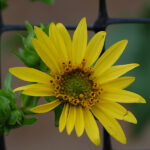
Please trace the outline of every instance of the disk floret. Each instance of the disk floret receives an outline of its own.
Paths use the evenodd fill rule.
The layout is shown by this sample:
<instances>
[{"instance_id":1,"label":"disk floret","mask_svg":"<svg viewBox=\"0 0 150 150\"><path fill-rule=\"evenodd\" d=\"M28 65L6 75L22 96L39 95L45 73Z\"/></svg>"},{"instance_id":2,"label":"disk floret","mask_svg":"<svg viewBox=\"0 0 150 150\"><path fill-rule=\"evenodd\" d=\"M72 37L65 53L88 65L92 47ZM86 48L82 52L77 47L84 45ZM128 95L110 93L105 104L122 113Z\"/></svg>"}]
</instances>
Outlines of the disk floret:
<instances>
[{"instance_id":1,"label":"disk floret","mask_svg":"<svg viewBox=\"0 0 150 150\"><path fill-rule=\"evenodd\" d=\"M56 97L65 102L68 102L74 105L81 105L81 106L86 108L89 109L94 105L99 102L100 96L102 91L103 90L99 88L99 86L94 80L91 75L93 71L93 68L85 68L84 66L85 60L83 60L81 64L82 65L80 65L76 67L72 66L72 64L70 60L68 63L62 63L63 67L63 70L60 75L55 75L55 84L51 81L55 87L54 86L55 90Z\"/></svg>"}]
</instances>

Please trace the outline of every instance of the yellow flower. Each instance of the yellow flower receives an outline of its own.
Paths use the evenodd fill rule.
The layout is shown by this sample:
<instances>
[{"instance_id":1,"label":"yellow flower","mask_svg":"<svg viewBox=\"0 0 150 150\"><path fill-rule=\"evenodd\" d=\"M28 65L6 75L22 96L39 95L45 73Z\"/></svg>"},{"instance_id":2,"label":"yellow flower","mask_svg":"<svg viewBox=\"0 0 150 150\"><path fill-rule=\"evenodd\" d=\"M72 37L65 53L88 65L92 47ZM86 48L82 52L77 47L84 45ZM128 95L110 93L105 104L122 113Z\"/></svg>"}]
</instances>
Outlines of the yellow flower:
<instances>
[{"instance_id":1,"label":"yellow flower","mask_svg":"<svg viewBox=\"0 0 150 150\"><path fill-rule=\"evenodd\" d=\"M32 111L36 113L45 113L52 110L62 103L64 105L59 122L59 131L62 132L66 126L66 129L69 136L74 128L74 126L78 137L82 135L85 129L88 136L93 143L100 146L100 138L98 126L94 117L96 117L110 135L120 142L124 144L126 143L126 137L121 127L116 119L125 121L136 124L137 120L133 114L118 103L145 103L145 100L140 95L123 89L130 85L134 81L135 77L120 77L120 76L140 65L134 63L132 64L112 66L120 56L124 50L127 44L127 40L123 40L118 42L109 48L100 58L97 62L96 61L103 48L106 32L102 31L97 33L87 45L87 28L86 19L83 18L75 31L72 39L63 24L59 23L57 24L51 23L49 29L49 37L39 28L35 26L35 31L37 39L33 38L32 42L38 54L45 63L51 70L50 75L35 69L26 67L17 67L8 69L10 72L17 77L23 80L36 83L17 88L13 91L23 90L23 94L34 96L55 96L57 100L33 108ZM95 66L91 67L95 62Z\"/></svg>"}]
</instances>

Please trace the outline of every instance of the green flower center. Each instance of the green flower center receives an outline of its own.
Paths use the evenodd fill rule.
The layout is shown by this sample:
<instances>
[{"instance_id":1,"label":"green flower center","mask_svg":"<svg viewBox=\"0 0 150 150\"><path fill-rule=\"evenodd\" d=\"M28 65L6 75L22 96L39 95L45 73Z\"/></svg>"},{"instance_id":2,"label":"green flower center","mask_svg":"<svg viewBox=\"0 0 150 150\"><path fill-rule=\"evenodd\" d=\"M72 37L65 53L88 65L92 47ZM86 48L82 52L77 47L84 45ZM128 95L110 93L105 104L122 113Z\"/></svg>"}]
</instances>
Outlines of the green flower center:
<instances>
[{"instance_id":1,"label":"green flower center","mask_svg":"<svg viewBox=\"0 0 150 150\"><path fill-rule=\"evenodd\" d=\"M89 79L90 74L88 73L86 73L79 69L76 69L71 72L65 73L62 77L61 86L61 90L60 88L61 93L63 93L69 96L73 96L75 98L79 98L80 94L86 95L90 93L92 89L93 83L93 81Z\"/></svg>"}]
</instances>

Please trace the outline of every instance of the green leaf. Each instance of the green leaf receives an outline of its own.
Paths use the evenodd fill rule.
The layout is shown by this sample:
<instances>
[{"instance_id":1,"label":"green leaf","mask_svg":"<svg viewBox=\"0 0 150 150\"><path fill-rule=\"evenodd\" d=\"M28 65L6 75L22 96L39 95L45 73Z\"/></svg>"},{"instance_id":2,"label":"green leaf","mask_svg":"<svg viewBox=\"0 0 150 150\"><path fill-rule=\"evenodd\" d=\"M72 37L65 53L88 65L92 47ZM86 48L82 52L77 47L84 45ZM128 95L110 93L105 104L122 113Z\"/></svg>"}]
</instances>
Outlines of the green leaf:
<instances>
[{"instance_id":1,"label":"green leaf","mask_svg":"<svg viewBox=\"0 0 150 150\"><path fill-rule=\"evenodd\" d=\"M34 33L34 31L32 25L27 21L26 20L25 24L28 31L28 33Z\"/></svg>"},{"instance_id":2,"label":"green leaf","mask_svg":"<svg viewBox=\"0 0 150 150\"><path fill-rule=\"evenodd\" d=\"M26 108L32 108L36 106L40 97L35 97L22 94L20 94L21 107L28 109Z\"/></svg>"},{"instance_id":3,"label":"green leaf","mask_svg":"<svg viewBox=\"0 0 150 150\"><path fill-rule=\"evenodd\" d=\"M27 37L23 37L22 35L22 40L25 48L27 49L34 50L32 43L32 40L30 40L34 37L35 39L35 33L33 29L32 25L27 22L26 21L26 26L28 33Z\"/></svg>"},{"instance_id":4,"label":"green leaf","mask_svg":"<svg viewBox=\"0 0 150 150\"><path fill-rule=\"evenodd\" d=\"M54 0L29 0L32 2L38 1L41 2L51 5L52 5L54 4Z\"/></svg>"},{"instance_id":5,"label":"green leaf","mask_svg":"<svg viewBox=\"0 0 150 150\"><path fill-rule=\"evenodd\" d=\"M35 50L33 46L32 41L31 39L36 37L34 30L31 24L27 21L25 22L28 33L26 37L21 36L24 47L25 48L19 48L18 52L14 51L12 51L14 55L16 55L26 66L41 70L42 71L46 72L50 70L48 68L45 64L41 59ZM41 24L40 27L47 35L48 33L48 26L43 26L45 25Z\"/></svg>"},{"instance_id":6,"label":"green leaf","mask_svg":"<svg viewBox=\"0 0 150 150\"><path fill-rule=\"evenodd\" d=\"M9 117L11 112L11 109L9 103L10 105L9 101L10 100L3 96L0 96L0 124L3 124L4 125Z\"/></svg>"},{"instance_id":7,"label":"green leaf","mask_svg":"<svg viewBox=\"0 0 150 150\"><path fill-rule=\"evenodd\" d=\"M12 74L8 72L7 76L5 77L4 86L4 90L8 91L12 91Z\"/></svg>"},{"instance_id":8,"label":"green leaf","mask_svg":"<svg viewBox=\"0 0 150 150\"><path fill-rule=\"evenodd\" d=\"M44 97L47 102L51 102L57 99L55 96L47 96L49 97Z\"/></svg>"},{"instance_id":9,"label":"green leaf","mask_svg":"<svg viewBox=\"0 0 150 150\"><path fill-rule=\"evenodd\" d=\"M63 108L64 104L62 104L60 105L54 109L55 113L55 126L58 127L59 125L59 121Z\"/></svg>"},{"instance_id":10,"label":"green leaf","mask_svg":"<svg viewBox=\"0 0 150 150\"><path fill-rule=\"evenodd\" d=\"M0 96L2 96L8 99L10 103L11 107L15 109L16 107L12 105L16 105L16 98L17 100L15 93L11 92L12 91L7 91L3 89L1 90L0 91Z\"/></svg>"},{"instance_id":11,"label":"green leaf","mask_svg":"<svg viewBox=\"0 0 150 150\"><path fill-rule=\"evenodd\" d=\"M29 67L36 68L38 68L40 66L41 60L40 58L35 51L32 51L28 49L24 49L24 50L21 48L19 48L19 53L15 52L17 51L12 51L14 55L15 55L23 62L24 62L25 65Z\"/></svg>"},{"instance_id":12,"label":"green leaf","mask_svg":"<svg viewBox=\"0 0 150 150\"><path fill-rule=\"evenodd\" d=\"M18 111L12 111L10 116L8 124L11 125L15 125L17 121L18 117Z\"/></svg>"},{"instance_id":13,"label":"green leaf","mask_svg":"<svg viewBox=\"0 0 150 150\"><path fill-rule=\"evenodd\" d=\"M49 25L45 26L44 24L40 24L40 28L48 35L49 35Z\"/></svg>"},{"instance_id":14,"label":"green leaf","mask_svg":"<svg viewBox=\"0 0 150 150\"><path fill-rule=\"evenodd\" d=\"M22 107L18 107L16 103L16 99L17 99L15 94L12 90L11 84L12 76L9 72L4 82L4 87L1 91L0 89L0 134L6 133L7 136L11 130L17 128L21 127L24 125L30 125L34 123L34 122L38 119L34 117L28 118L27 119L26 115L31 114L33 113L30 111L30 107L31 108L37 105L37 104L39 97L34 97L20 94L21 99L21 103Z\"/></svg>"},{"instance_id":15,"label":"green leaf","mask_svg":"<svg viewBox=\"0 0 150 150\"><path fill-rule=\"evenodd\" d=\"M28 118L29 117L24 117L23 124L24 125L33 125L37 120L37 118L36 117L32 117Z\"/></svg>"},{"instance_id":16,"label":"green leaf","mask_svg":"<svg viewBox=\"0 0 150 150\"><path fill-rule=\"evenodd\" d=\"M22 125L22 121L24 116L23 112L20 110L15 110L11 112L10 118L8 124L10 125L14 125L19 126L17 125L21 126Z\"/></svg>"}]
</instances>

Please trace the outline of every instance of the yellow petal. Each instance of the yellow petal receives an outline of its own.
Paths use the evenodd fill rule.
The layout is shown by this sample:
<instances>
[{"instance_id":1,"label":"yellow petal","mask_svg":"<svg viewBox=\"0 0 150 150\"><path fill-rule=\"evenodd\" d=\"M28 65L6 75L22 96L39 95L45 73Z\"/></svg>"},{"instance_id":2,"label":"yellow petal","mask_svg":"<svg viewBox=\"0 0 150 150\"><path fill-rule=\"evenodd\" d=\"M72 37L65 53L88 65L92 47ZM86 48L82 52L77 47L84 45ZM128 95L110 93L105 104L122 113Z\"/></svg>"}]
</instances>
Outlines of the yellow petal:
<instances>
[{"instance_id":1,"label":"yellow petal","mask_svg":"<svg viewBox=\"0 0 150 150\"><path fill-rule=\"evenodd\" d=\"M78 106L76 109L76 117L77 115L75 123L75 129L78 137L79 137L83 134L84 130L84 120L83 111L81 106Z\"/></svg>"},{"instance_id":2,"label":"yellow petal","mask_svg":"<svg viewBox=\"0 0 150 150\"><path fill-rule=\"evenodd\" d=\"M134 82L135 78L136 77L122 77L118 78L109 82L105 83L101 85L101 88L105 89L105 91L110 91L114 90L123 89L127 87L132 83Z\"/></svg>"},{"instance_id":3,"label":"yellow petal","mask_svg":"<svg viewBox=\"0 0 150 150\"><path fill-rule=\"evenodd\" d=\"M99 130L96 122L95 119L92 114L89 110L83 109L84 115L85 129L87 134L89 138L94 144L98 146L99 144L100 146L100 139Z\"/></svg>"},{"instance_id":4,"label":"yellow petal","mask_svg":"<svg viewBox=\"0 0 150 150\"><path fill-rule=\"evenodd\" d=\"M132 123L137 124L137 120L133 113L129 111L128 111L126 116L124 117L124 121L126 121Z\"/></svg>"},{"instance_id":5,"label":"yellow petal","mask_svg":"<svg viewBox=\"0 0 150 150\"><path fill-rule=\"evenodd\" d=\"M110 92L104 92L101 96L101 98L105 100L109 100L114 102L125 103L146 103L145 99L139 95L135 93L129 91L123 90L116 90L118 91Z\"/></svg>"},{"instance_id":6,"label":"yellow petal","mask_svg":"<svg viewBox=\"0 0 150 150\"><path fill-rule=\"evenodd\" d=\"M67 53L69 61L70 59L71 61L71 56L72 50L71 52L72 48L71 46L72 44L71 38L69 33L65 27L62 23L58 23L56 26L56 27L60 33L61 37L62 35L62 39L63 39L66 46Z\"/></svg>"},{"instance_id":7,"label":"yellow petal","mask_svg":"<svg viewBox=\"0 0 150 150\"><path fill-rule=\"evenodd\" d=\"M27 89L22 92L22 94L32 96L54 96L55 95L53 91L52 90L47 88L48 89L44 88L29 88L31 89Z\"/></svg>"},{"instance_id":8,"label":"yellow petal","mask_svg":"<svg viewBox=\"0 0 150 150\"><path fill-rule=\"evenodd\" d=\"M48 84L53 78L47 74L36 69L31 68L27 67L13 67L15 68L10 68L9 71L11 73L15 76L23 80L31 82L37 82L44 83Z\"/></svg>"},{"instance_id":9,"label":"yellow petal","mask_svg":"<svg viewBox=\"0 0 150 150\"><path fill-rule=\"evenodd\" d=\"M83 58L84 58L87 45L87 29L86 18L83 18L79 23L75 31L73 36L72 51L72 56L73 66L74 64L78 65L82 62Z\"/></svg>"},{"instance_id":10,"label":"yellow petal","mask_svg":"<svg viewBox=\"0 0 150 150\"><path fill-rule=\"evenodd\" d=\"M100 76L98 77L97 78L97 82L100 84L106 83L115 79L126 73L131 70L134 69L134 68L139 66L139 64L129 64L125 65L120 65L114 66L109 69L104 73Z\"/></svg>"},{"instance_id":11,"label":"yellow petal","mask_svg":"<svg viewBox=\"0 0 150 150\"><path fill-rule=\"evenodd\" d=\"M47 34L45 32L44 33L42 29L36 26L34 26L34 30L37 38L39 39L37 40L40 40L46 44L44 45L50 45L48 44L49 40Z\"/></svg>"},{"instance_id":12,"label":"yellow petal","mask_svg":"<svg viewBox=\"0 0 150 150\"><path fill-rule=\"evenodd\" d=\"M67 122L66 126L68 135L70 135L74 127L76 118L76 106L74 106L70 105L69 112L67 120Z\"/></svg>"},{"instance_id":13,"label":"yellow petal","mask_svg":"<svg viewBox=\"0 0 150 150\"><path fill-rule=\"evenodd\" d=\"M46 34L46 33L43 32L41 28L40 30L40 28L35 26L34 28L36 36L37 36L38 40L39 41L45 45L44 50L45 48L45 52L46 51L51 54L48 54L55 58L58 58L59 56L59 55L54 45L50 39ZM55 59L56 62L54 63L58 63L58 61L59 60ZM60 65L58 64L57 64L58 66Z\"/></svg>"},{"instance_id":14,"label":"yellow petal","mask_svg":"<svg viewBox=\"0 0 150 150\"><path fill-rule=\"evenodd\" d=\"M31 109L32 112L37 113L45 113L50 111L55 108L62 103L61 102L60 100L56 100L54 101L53 101L49 103L40 105L35 107Z\"/></svg>"},{"instance_id":15,"label":"yellow petal","mask_svg":"<svg viewBox=\"0 0 150 150\"><path fill-rule=\"evenodd\" d=\"M101 75L104 72L108 69L116 62L123 52L128 42L127 40L124 40L120 41L116 43L107 50L100 58L96 64L94 68L95 68L95 70L94 75L97 76Z\"/></svg>"},{"instance_id":16,"label":"yellow petal","mask_svg":"<svg viewBox=\"0 0 150 150\"><path fill-rule=\"evenodd\" d=\"M100 103L95 106L97 107L105 112L111 116L116 119L122 120L132 123L136 124L137 122L137 121L135 117L131 112L126 110L124 107L119 104L114 102L108 101L102 100L104 101L100 101Z\"/></svg>"},{"instance_id":17,"label":"yellow petal","mask_svg":"<svg viewBox=\"0 0 150 150\"><path fill-rule=\"evenodd\" d=\"M52 50L55 51L56 51L56 50L52 43L49 43L49 46L51 47L47 48L47 47L44 43L39 40L37 40L33 38L32 37L32 42L35 49L38 54L46 65L54 72L60 72L60 64L58 62L58 57L53 54L52 51Z\"/></svg>"},{"instance_id":18,"label":"yellow petal","mask_svg":"<svg viewBox=\"0 0 150 150\"><path fill-rule=\"evenodd\" d=\"M123 144L126 144L126 138L122 129L118 122L113 118L106 113L100 109L96 108L98 107L94 107L93 106L92 111L95 116L100 122L111 136L112 136L117 140Z\"/></svg>"},{"instance_id":19,"label":"yellow petal","mask_svg":"<svg viewBox=\"0 0 150 150\"><path fill-rule=\"evenodd\" d=\"M22 91L20 90L34 89L35 88L41 90L39 89L43 89L48 90L52 92L53 90L51 86L46 84L29 84L31 85L27 85L19 87L13 90L13 92Z\"/></svg>"},{"instance_id":20,"label":"yellow petal","mask_svg":"<svg viewBox=\"0 0 150 150\"><path fill-rule=\"evenodd\" d=\"M68 58L66 46L64 42L64 40L59 31L56 27L54 23L51 23L49 29L49 37L52 42L54 45L57 51L59 58L57 58L59 62L60 59L62 64L62 62L67 62L68 60Z\"/></svg>"},{"instance_id":21,"label":"yellow petal","mask_svg":"<svg viewBox=\"0 0 150 150\"><path fill-rule=\"evenodd\" d=\"M26 89L34 87L34 86L38 84L30 84L32 85L27 85L19 87L13 90L13 92L21 91L22 90L26 90Z\"/></svg>"},{"instance_id":22,"label":"yellow petal","mask_svg":"<svg viewBox=\"0 0 150 150\"><path fill-rule=\"evenodd\" d=\"M60 117L59 124L59 130L61 133L64 129L66 124L68 114L69 104L68 103L63 105L65 106L64 107Z\"/></svg>"},{"instance_id":23,"label":"yellow petal","mask_svg":"<svg viewBox=\"0 0 150 150\"><path fill-rule=\"evenodd\" d=\"M85 67L89 67L93 65L96 61L100 55L101 52L103 48L105 39L106 33L105 31L101 31L95 34L95 35L90 41L88 45L86 50L85 57L86 62Z\"/></svg>"}]
</instances>

